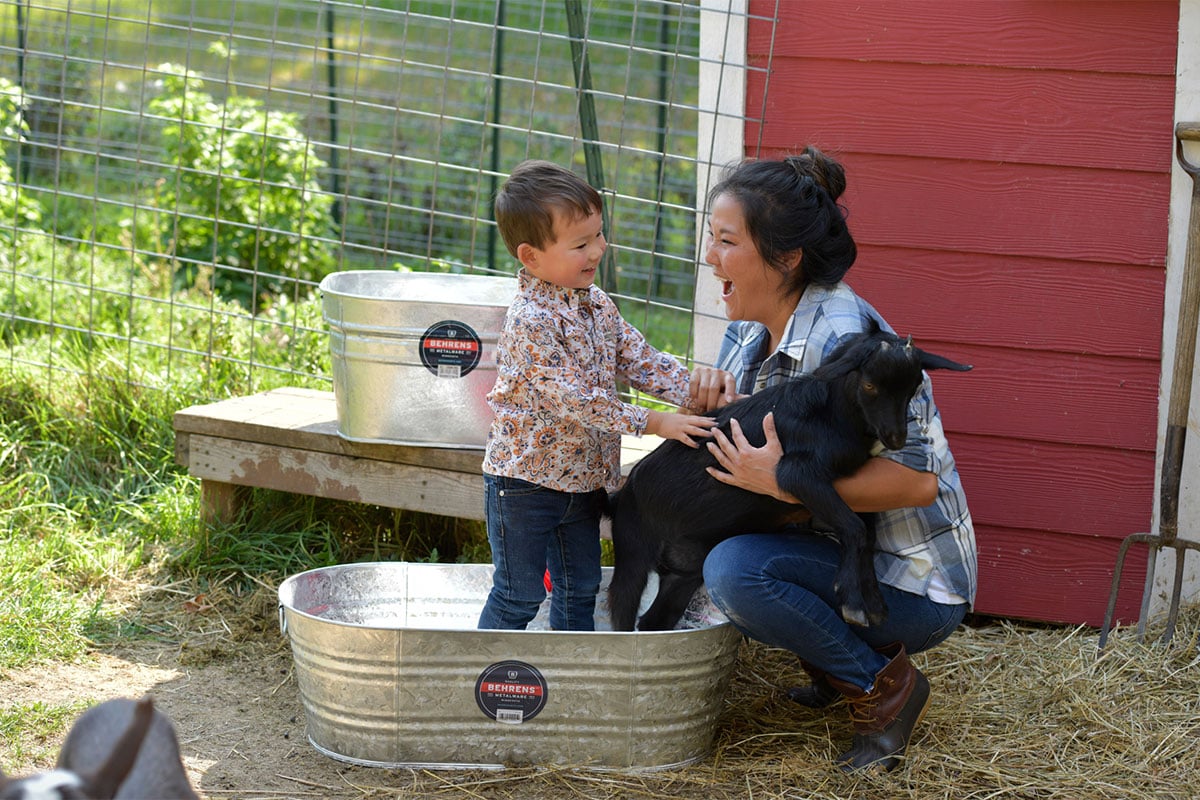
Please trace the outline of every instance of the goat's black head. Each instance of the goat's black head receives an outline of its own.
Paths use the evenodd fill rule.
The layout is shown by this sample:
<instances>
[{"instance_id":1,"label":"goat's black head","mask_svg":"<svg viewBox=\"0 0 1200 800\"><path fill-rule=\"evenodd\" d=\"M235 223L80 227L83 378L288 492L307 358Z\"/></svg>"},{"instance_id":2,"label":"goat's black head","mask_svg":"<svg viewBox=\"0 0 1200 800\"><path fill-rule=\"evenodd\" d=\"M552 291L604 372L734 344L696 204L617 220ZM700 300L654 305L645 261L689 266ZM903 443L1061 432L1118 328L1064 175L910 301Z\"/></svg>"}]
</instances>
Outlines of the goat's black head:
<instances>
[{"instance_id":1,"label":"goat's black head","mask_svg":"<svg viewBox=\"0 0 1200 800\"><path fill-rule=\"evenodd\" d=\"M862 333L846 339L830 355L818 370L816 376L828 379L853 376L854 382L848 387L862 412L868 430L889 450L902 448L907 438L908 405L923 380L922 370L943 369L966 371L973 368L941 356L923 351L912 344L911 336L904 340L881 329L875 320L868 319L867 329Z\"/></svg>"}]
</instances>

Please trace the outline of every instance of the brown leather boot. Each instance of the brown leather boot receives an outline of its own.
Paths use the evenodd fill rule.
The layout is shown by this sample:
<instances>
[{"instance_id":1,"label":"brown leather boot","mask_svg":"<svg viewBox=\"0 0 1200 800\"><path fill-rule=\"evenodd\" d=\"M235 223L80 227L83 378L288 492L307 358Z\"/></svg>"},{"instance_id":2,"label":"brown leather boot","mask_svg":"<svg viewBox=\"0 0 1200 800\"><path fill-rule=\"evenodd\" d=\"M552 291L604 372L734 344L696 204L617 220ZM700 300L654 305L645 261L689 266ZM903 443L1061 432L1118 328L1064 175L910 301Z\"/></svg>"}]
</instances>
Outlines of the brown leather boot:
<instances>
[{"instance_id":1,"label":"brown leather boot","mask_svg":"<svg viewBox=\"0 0 1200 800\"><path fill-rule=\"evenodd\" d=\"M930 685L924 675L911 664L901 643L879 651L892 659L876 676L874 686L868 693L854 685L830 676L828 682L848 699L855 731L851 748L837 758L843 770L850 771L871 767L889 771L897 766L905 752L913 731L924 715L930 700Z\"/></svg>"},{"instance_id":2,"label":"brown leather boot","mask_svg":"<svg viewBox=\"0 0 1200 800\"><path fill-rule=\"evenodd\" d=\"M809 686L796 686L788 689L787 696L792 701L804 706L815 709L821 709L827 707L840 697L841 693L829 683L827 673L801 659L800 664L803 670L809 675L811 682Z\"/></svg>"}]
</instances>

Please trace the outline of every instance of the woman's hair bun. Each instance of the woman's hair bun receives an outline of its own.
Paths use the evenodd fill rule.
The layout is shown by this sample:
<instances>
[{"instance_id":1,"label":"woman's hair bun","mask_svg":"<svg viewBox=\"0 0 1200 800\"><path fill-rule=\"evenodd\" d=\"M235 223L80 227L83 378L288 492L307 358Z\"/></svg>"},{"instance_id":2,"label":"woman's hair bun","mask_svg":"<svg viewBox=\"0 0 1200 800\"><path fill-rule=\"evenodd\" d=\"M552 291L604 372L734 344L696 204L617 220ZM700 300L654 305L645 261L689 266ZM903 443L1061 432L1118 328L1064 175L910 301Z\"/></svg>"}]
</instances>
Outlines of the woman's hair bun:
<instances>
[{"instance_id":1,"label":"woman's hair bun","mask_svg":"<svg viewBox=\"0 0 1200 800\"><path fill-rule=\"evenodd\" d=\"M786 157L784 161L795 171L798 176L811 178L829 194L831 200L836 201L846 189L845 171L841 164L827 156L816 147L808 145L801 154Z\"/></svg>"}]
</instances>

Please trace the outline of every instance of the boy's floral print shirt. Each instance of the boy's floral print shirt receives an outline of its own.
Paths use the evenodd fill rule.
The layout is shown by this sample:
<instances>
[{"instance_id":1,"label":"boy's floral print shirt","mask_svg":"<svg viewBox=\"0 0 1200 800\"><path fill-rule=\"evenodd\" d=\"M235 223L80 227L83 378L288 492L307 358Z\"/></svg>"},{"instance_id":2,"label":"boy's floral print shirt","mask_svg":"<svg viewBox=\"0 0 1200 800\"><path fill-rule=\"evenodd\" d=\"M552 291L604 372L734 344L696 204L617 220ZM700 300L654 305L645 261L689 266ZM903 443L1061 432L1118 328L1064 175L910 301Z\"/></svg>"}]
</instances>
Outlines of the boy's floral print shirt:
<instances>
[{"instance_id":1,"label":"boy's floral print shirt","mask_svg":"<svg viewBox=\"0 0 1200 800\"><path fill-rule=\"evenodd\" d=\"M485 473L517 478L559 491L578 492L617 488L620 476L620 435L644 433L648 410L619 400L617 380L672 404L685 405L688 399L689 372L676 359L651 347L640 332L623 320L611 299L595 285L585 289L569 289L541 280L522 269L518 275L519 293L508 310L499 342L497 380L487 399L495 415L488 438L483 467Z\"/></svg>"}]
</instances>

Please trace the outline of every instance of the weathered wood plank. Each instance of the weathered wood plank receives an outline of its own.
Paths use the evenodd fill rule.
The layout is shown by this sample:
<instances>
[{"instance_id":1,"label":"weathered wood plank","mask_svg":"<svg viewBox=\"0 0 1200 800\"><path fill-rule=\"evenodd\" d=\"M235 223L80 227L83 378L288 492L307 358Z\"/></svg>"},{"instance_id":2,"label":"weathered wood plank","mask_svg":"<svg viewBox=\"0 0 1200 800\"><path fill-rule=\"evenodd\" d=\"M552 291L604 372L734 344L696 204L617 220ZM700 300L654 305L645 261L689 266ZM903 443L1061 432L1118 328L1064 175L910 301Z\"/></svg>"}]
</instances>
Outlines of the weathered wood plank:
<instances>
[{"instance_id":1,"label":"weathered wood plank","mask_svg":"<svg viewBox=\"0 0 1200 800\"><path fill-rule=\"evenodd\" d=\"M201 514L206 521L226 523L235 519L244 495L240 487L256 487L471 519L483 519L482 450L348 442L337 434L333 393L287 388L187 408L174 415L176 461L201 481ZM659 436L624 437L622 443L622 470L625 474L644 454L662 442Z\"/></svg>"},{"instance_id":2,"label":"weathered wood plank","mask_svg":"<svg viewBox=\"0 0 1200 800\"><path fill-rule=\"evenodd\" d=\"M188 467L190 474L202 479L376 505L472 519L483 519L483 473L469 474L369 459L191 434Z\"/></svg>"},{"instance_id":3,"label":"weathered wood plank","mask_svg":"<svg viewBox=\"0 0 1200 800\"><path fill-rule=\"evenodd\" d=\"M202 521L211 524L228 524L236 519L242 507L247 487L214 480L202 480L200 494L200 516Z\"/></svg>"},{"instance_id":4,"label":"weathered wood plank","mask_svg":"<svg viewBox=\"0 0 1200 800\"><path fill-rule=\"evenodd\" d=\"M481 472L483 449L408 446L399 444L353 442L338 435L335 397L332 392L294 388L285 388L186 408L173 415L176 433L192 433L344 456L405 464L472 474Z\"/></svg>"}]
</instances>

